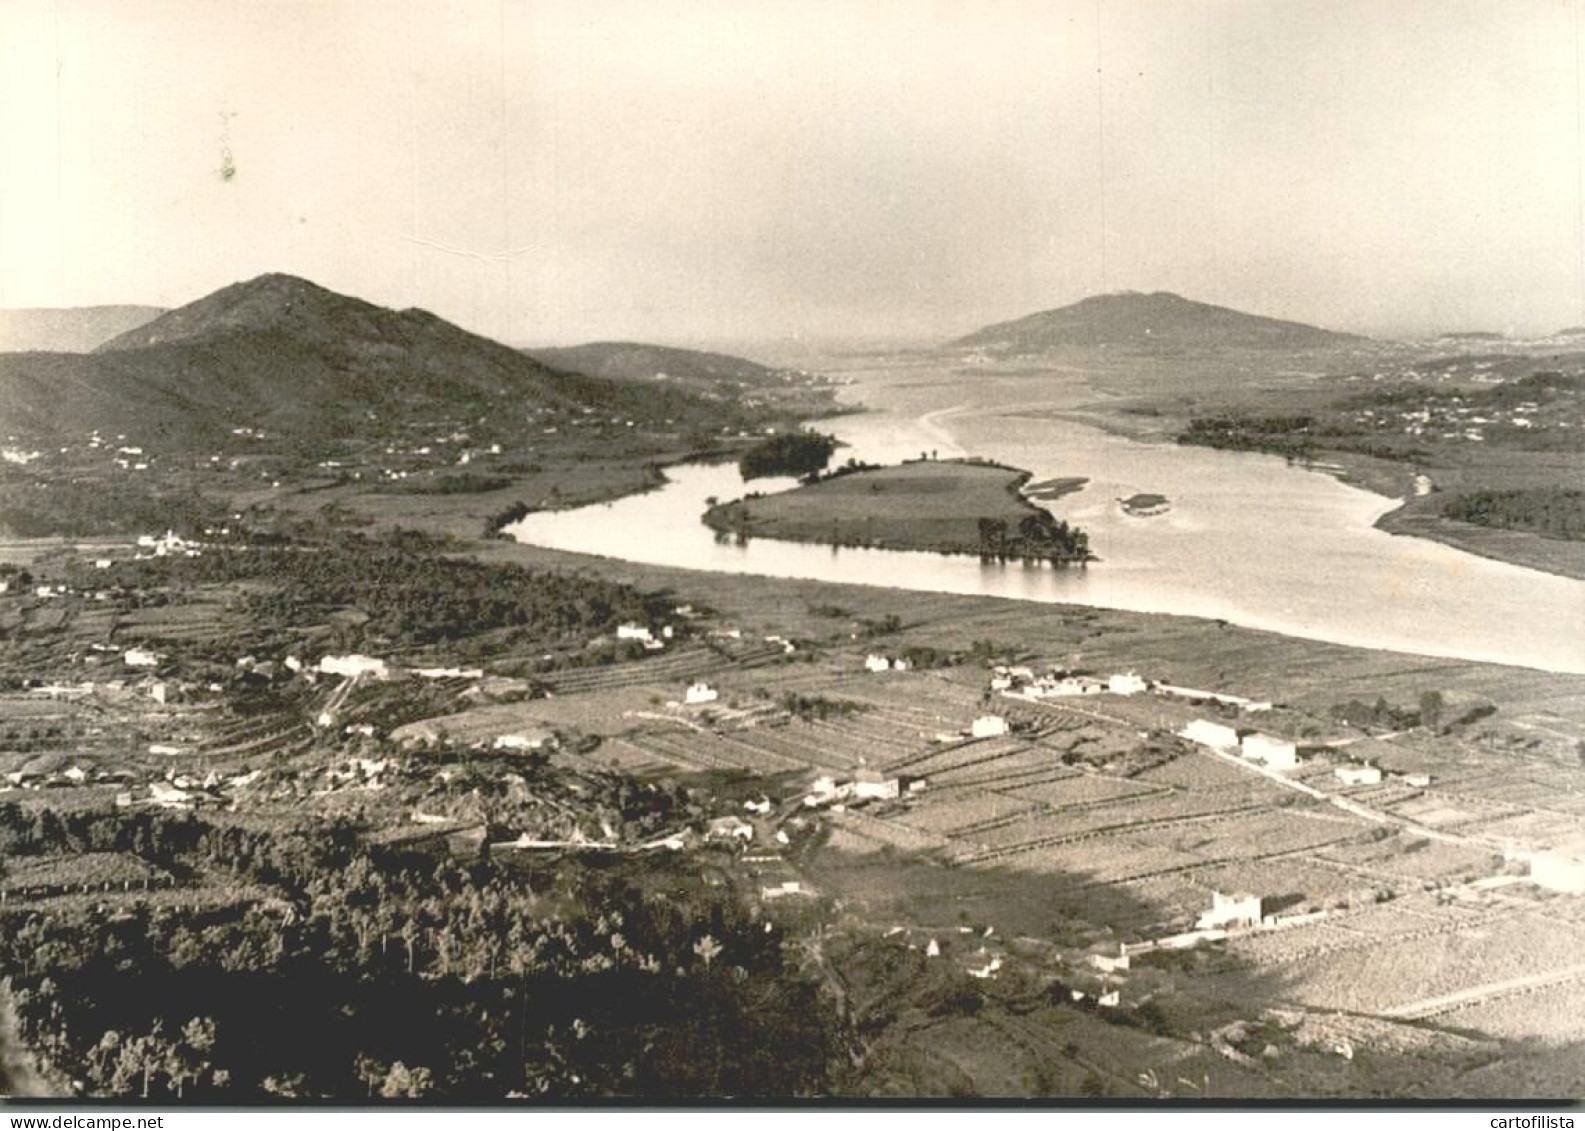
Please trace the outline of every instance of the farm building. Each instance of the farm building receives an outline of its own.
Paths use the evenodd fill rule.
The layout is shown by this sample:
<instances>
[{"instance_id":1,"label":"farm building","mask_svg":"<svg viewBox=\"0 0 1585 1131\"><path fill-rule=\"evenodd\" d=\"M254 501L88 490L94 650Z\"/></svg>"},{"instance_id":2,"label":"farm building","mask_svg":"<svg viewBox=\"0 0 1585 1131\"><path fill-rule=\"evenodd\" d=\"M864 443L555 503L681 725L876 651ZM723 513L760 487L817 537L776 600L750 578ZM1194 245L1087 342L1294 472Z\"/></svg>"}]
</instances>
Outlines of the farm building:
<instances>
[{"instance_id":1,"label":"farm building","mask_svg":"<svg viewBox=\"0 0 1585 1131\"><path fill-rule=\"evenodd\" d=\"M366 675L381 679L388 678L388 667L384 660L357 654L349 654L340 656L325 656L319 661L318 669L320 673L355 678Z\"/></svg>"},{"instance_id":2,"label":"farm building","mask_svg":"<svg viewBox=\"0 0 1585 1131\"><path fill-rule=\"evenodd\" d=\"M688 687L685 694L685 703L689 705L700 705L717 701L719 697L719 692L704 682L697 682Z\"/></svg>"},{"instance_id":3,"label":"farm building","mask_svg":"<svg viewBox=\"0 0 1585 1131\"><path fill-rule=\"evenodd\" d=\"M152 651L140 648L133 648L125 651L123 657L125 665L129 667L154 667L158 665L160 657Z\"/></svg>"},{"instance_id":4,"label":"farm building","mask_svg":"<svg viewBox=\"0 0 1585 1131\"><path fill-rule=\"evenodd\" d=\"M813 806L837 800L848 795L850 788L838 785L834 777L823 773L815 778L805 799L805 805Z\"/></svg>"},{"instance_id":5,"label":"farm building","mask_svg":"<svg viewBox=\"0 0 1585 1131\"><path fill-rule=\"evenodd\" d=\"M1227 752L1239 749L1239 739L1235 728L1201 719L1196 719L1187 724L1178 734L1184 739L1212 749Z\"/></svg>"},{"instance_id":6,"label":"farm building","mask_svg":"<svg viewBox=\"0 0 1585 1131\"><path fill-rule=\"evenodd\" d=\"M909 666L906 660L899 658L889 658L879 654L871 653L866 656L864 663L866 670L875 673L890 671L907 671Z\"/></svg>"},{"instance_id":7,"label":"farm building","mask_svg":"<svg viewBox=\"0 0 1585 1131\"><path fill-rule=\"evenodd\" d=\"M503 734L497 737L492 744L493 749L505 751L536 751L555 744L555 736L548 730L537 729L528 731Z\"/></svg>"},{"instance_id":8,"label":"farm building","mask_svg":"<svg viewBox=\"0 0 1585 1131\"><path fill-rule=\"evenodd\" d=\"M866 799L887 800L899 798L900 793L900 783L898 778L888 778L880 772L872 769L862 768L856 772L851 795L858 800Z\"/></svg>"},{"instance_id":9,"label":"farm building","mask_svg":"<svg viewBox=\"0 0 1585 1131\"><path fill-rule=\"evenodd\" d=\"M1295 744L1288 740L1258 732L1254 732L1243 737L1240 743L1240 751L1243 757L1266 765L1275 769L1295 769L1299 763Z\"/></svg>"},{"instance_id":10,"label":"farm building","mask_svg":"<svg viewBox=\"0 0 1585 1131\"><path fill-rule=\"evenodd\" d=\"M437 668L423 668L413 669L413 674L426 679L481 679L484 673L482 668L439 667Z\"/></svg>"},{"instance_id":11,"label":"farm building","mask_svg":"<svg viewBox=\"0 0 1585 1131\"><path fill-rule=\"evenodd\" d=\"M1533 883L1548 890L1569 894L1585 894L1585 862L1553 854L1542 853L1531 857L1530 876Z\"/></svg>"},{"instance_id":12,"label":"farm building","mask_svg":"<svg viewBox=\"0 0 1585 1131\"><path fill-rule=\"evenodd\" d=\"M654 635L648 627L629 622L618 626L616 633L618 640L635 640L647 643L654 642Z\"/></svg>"},{"instance_id":13,"label":"farm building","mask_svg":"<svg viewBox=\"0 0 1585 1131\"><path fill-rule=\"evenodd\" d=\"M1112 674L1107 681L1107 690L1113 694L1127 696L1143 692L1147 689L1146 681L1134 672Z\"/></svg>"},{"instance_id":14,"label":"farm building","mask_svg":"<svg viewBox=\"0 0 1585 1131\"><path fill-rule=\"evenodd\" d=\"M1204 930L1258 925L1262 920L1262 899L1255 895L1241 892L1230 895L1212 890L1212 907L1201 915L1197 923L1197 929Z\"/></svg>"},{"instance_id":15,"label":"farm building","mask_svg":"<svg viewBox=\"0 0 1585 1131\"><path fill-rule=\"evenodd\" d=\"M711 820L707 829L707 838L711 840L729 840L752 841L754 834L753 826L740 818L729 815Z\"/></svg>"},{"instance_id":16,"label":"farm building","mask_svg":"<svg viewBox=\"0 0 1585 1131\"><path fill-rule=\"evenodd\" d=\"M984 715L973 720L970 730L971 736L976 739L990 738L1002 736L1008 734L1008 724L1003 717L996 715Z\"/></svg>"},{"instance_id":17,"label":"farm building","mask_svg":"<svg viewBox=\"0 0 1585 1131\"><path fill-rule=\"evenodd\" d=\"M792 896L805 894L799 880L787 880L775 885L769 885L761 887L761 899L770 900Z\"/></svg>"},{"instance_id":18,"label":"farm building","mask_svg":"<svg viewBox=\"0 0 1585 1131\"><path fill-rule=\"evenodd\" d=\"M1350 786L1359 786L1379 784L1381 780L1381 771L1376 767L1368 765L1351 766L1337 766L1334 772L1336 777L1342 784Z\"/></svg>"},{"instance_id":19,"label":"farm building","mask_svg":"<svg viewBox=\"0 0 1585 1131\"><path fill-rule=\"evenodd\" d=\"M1428 787L1431 783L1431 776L1427 773L1411 773L1404 776L1404 783L1412 787L1419 788Z\"/></svg>"},{"instance_id":20,"label":"farm building","mask_svg":"<svg viewBox=\"0 0 1585 1131\"><path fill-rule=\"evenodd\" d=\"M1114 956L1102 954L1092 954L1088 956L1089 962L1099 970L1104 973L1114 974L1129 971L1131 963L1129 955L1125 954Z\"/></svg>"}]
</instances>

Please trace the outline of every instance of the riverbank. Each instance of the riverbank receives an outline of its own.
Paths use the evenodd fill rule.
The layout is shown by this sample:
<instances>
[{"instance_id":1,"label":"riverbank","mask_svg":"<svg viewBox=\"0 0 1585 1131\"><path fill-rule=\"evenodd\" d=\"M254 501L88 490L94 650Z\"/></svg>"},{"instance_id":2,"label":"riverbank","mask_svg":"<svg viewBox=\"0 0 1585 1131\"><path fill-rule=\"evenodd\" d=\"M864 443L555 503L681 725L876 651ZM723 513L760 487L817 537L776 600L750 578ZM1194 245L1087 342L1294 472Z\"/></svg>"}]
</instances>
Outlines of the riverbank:
<instances>
[{"instance_id":1,"label":"riverbank","mask_svg":"<svg viewBox=\"0 0 1585 1131\"><path fill-rule=\"evenodd\" d=\"M1311 462L1290 461L1294 467L1324 475L1401 505L1386 510L1374 521L1374 528L1389 534L1432 541L1472 555L1570 579L1585 580L1585 543L1561 540L1517 530L1482 527L1444 517L1439 510L1446 492L1462 486L1475 490L1475 481L1488 486L1473 470L1433 465L1414 465L1352 452L1327 450ZM1065 421L1096 429L1137 443L1174 443L1178 426L1163 415L1100 409L1034 411L1028 416ZM1429 494L1416 494L1416 480L1427 475L1437 490ZM1507 474L1497 486L1507 485L1514 476ZM1518 482L1528 483L1532 477L1525 474Z\"/></svg>"},{"instance_id":2,"label":"riverbank","mask_svg":"<svg viewBox=\"0 0 1585 1131\"><path fill-rule=\"evenodd\" d=\"M845 472L777 494L740 499L712 506L703 517L705 524L722 534L744 539L760 537L824 545L1015 558L1026 556L1043 558L1073 549L1055 540L1044 553L1045 542L1035 536L1049 526L1058 531L1047 512L1027 500L1020 491L1031 477L1028 471L976 460L918 460L897 466Z\"/></svg>"}]
</instances>

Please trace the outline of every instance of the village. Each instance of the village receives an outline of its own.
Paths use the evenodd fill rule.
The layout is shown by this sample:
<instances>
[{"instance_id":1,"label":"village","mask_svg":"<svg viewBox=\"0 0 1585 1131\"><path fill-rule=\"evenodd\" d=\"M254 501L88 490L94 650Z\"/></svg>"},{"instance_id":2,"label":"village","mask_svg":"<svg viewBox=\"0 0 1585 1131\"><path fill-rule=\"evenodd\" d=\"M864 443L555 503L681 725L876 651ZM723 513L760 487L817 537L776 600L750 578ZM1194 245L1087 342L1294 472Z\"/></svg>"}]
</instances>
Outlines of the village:
<instances>
[{"instance_id":1,"label":"village","mask_svg":"<svg viewBox=\"0 0 1585 1131\"><path fill-rule=\"evenodd\" d=\"M1527 759L1524 773L1496 772L1485 748L1450 728L1354 726L1285 703L1266 688L1199 688L1126 666L1095 669L1079 653L1046 660L910 643L902 625L832 621L826 632L728 618L682 601L661 618L621 621L580 646L615 651L615 661L511 676L497 662L429 649L403 656L309 649L224 655L223 609L201 591L153 606L115 581L120 565L188 561L226 543L219 528L209 542L155 534L8 575L0 616L19 646L0 672L0 802L61 811L102 806L204 812L207 820L256 822L277 813L358 818L377 840L462 859L661 854L698 859L702 882L727 885L769 917L803 930L834 921L979 981L1055 979L1073 1006L1126 1017L1161 1000L1172 954L1216 953L1195 992L1226 991L1267 970L1284 981L1279 1006L1300 1017L1341 1008L1401 1025L1433 1018L1507 1038L1573 1030L1585 1012L1585 968L1576 959L1585 913L1585 802L1576 771L1548 757ZM1067 923L1058 942L1031 932L1029 907L980 906L967 923L938 915L899 915L892 890L854 884L852 862L875 859L909 870L1026 877L1041 884L1043 916ZM179 898L186 883L125 853L14 864L0 881L0 902L16 907L61 897ZM619 779L680 799L643 818L591 799ZM1554 1004L1540 1018L1513 1005L1543 987Z\"/></svg>"}]
</instances>

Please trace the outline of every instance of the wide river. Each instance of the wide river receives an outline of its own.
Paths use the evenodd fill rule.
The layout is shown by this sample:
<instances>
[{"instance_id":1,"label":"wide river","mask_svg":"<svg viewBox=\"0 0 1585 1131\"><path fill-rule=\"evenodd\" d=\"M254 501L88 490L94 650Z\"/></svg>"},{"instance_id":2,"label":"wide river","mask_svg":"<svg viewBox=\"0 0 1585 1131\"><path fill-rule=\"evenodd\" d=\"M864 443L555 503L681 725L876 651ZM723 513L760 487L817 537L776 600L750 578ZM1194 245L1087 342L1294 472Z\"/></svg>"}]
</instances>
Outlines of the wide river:
<instances>
[{"instance_id":1,"label":"wide river","mask_svg":"<svg viewBox=\"0 0 1585 1131\"><path fill-rule=\"evenodd\" d=\"M973 557L820 547L758 539L744 546L722 541L699 521L709 499L786 489L792 482L760 480L746 488L733 465L678 467L661 490L575 510L536 513L509 530L530 544L668 566L1220 618L1243 626L1345 644L1585 674L1585 584L1473 556L1430 541L1386 534L1372 524L1398 502L1343 484L1327 475L1291 467L1279 458L1128 440L1091 427L1041 415L1096 399L1083 382L976 374L967 379L946 366L871 362L850 370L844 396L873 410L820 424L851 447L838 455L888 463L929 450L945 456L977 454L1032 471L1035 477L1088 476L1086 488L1052 503L1052 512L1085 528L1101 561L1084 570L983 564ZM1117 501L1138 492L1157 492L1171 499L1170 512L1150 518L1126 515Z\"/></svg>"}]
</instances>

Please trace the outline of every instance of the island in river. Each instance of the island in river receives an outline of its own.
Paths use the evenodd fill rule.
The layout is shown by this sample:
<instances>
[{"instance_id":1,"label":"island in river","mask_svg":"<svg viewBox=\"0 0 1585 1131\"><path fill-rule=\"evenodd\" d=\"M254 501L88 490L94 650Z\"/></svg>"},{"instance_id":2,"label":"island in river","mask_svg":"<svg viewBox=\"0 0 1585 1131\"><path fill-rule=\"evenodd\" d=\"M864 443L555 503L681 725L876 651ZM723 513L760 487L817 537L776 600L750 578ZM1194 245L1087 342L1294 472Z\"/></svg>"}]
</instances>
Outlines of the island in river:
<instances>
[{"instance_id":1,"label":"island in river","mask_svg":"<svg viewBox=\"0 0 1585 1131\"><path fill-rule=\"evenodd\" d=\"M910 461L891 467L860 466L842 469L789 491L713 505L703 521L721 534L843 546L975 555L988 560L1039 560L1062 564L1092 561L1086 534L1030 502L1020 491L1031 477L1027 471L976 459Z\"/></svg>"}]
</instances>

